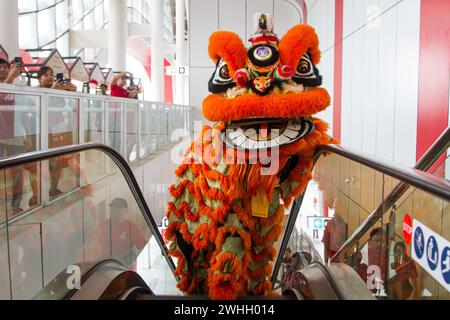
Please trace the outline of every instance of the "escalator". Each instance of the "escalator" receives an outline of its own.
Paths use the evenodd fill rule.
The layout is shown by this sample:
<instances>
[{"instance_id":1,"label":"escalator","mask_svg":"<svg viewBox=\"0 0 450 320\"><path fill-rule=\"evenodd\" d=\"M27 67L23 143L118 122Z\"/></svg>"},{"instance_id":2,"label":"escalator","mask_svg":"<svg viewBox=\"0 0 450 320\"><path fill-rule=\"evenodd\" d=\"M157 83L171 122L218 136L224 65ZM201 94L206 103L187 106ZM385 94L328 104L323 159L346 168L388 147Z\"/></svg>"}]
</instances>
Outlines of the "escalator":
<instances>
[{"instance_id":1,"label":"escalator","mask_svg":"<svg viewBox=\"0 0 450 320\"><path fill-rule=\"evenodd\" d=\"M0 200L6 208L0 214L0 281L3 297L12 299L97 300L116 300L207 299L207 297L184 297L176 288L177 279L173 275L175 264L168 255L168 250L131 169L124 159L114 149L98 144L87 144L31 153L0 160L0 173L3 181ZM383 218L388 211L402 206L397 200L409 197L418 190L447 203L450 199L450 185L444 180L430 175L373 160L339 146L327 146L317 153L315 180L327 191L342 193L341 186L350 194L356 188L350 183L338 181L345 176L335 168L345 169L347 175L356 168L361 172L367 169L382 173L382 192L373 202L372 206L377 216L368 214L355 220L350 209L344 219L346 223L346 237L332 255L323 259L310 258L296 273L296 287L280 288L278 297L257 297L258 299L303 300L334 300L375 299L373 288L367 288L367 282L352 262L367 240L367 234L377 222L383 227L386 222ZM283 281L279 276L283 256L302 209L302 199L298 199L291 210L275 265L272 281L274 285ZM29 207L18 213L11 210L10 200L18 195L13 186L15 176L21 174L25 182L21 197ZM50 194L54 178L59 176L60 194ZM27 201L26 197L35 197L36 183L38 187L38 202ZM392 177L391 190L386 189L387 180ZM346 197L347 209L355 205ZM381 200L380 210L375 207L376 200ZM148 260L148 265L142 267L143 260ZM322 153L330 155L323 161ZM256 297L241 297L241 301ZM426 166L431 167L433 161L428 161ZM342 183L338 186L329 187L334 183ZM400 187L403 193L395 193ZM368 208L356 208L361 211Z\"/></svg>"},{"instance_id":2,"label":"escalator","mask_svg":"<svg viewBox=\"0 0 450 320\"><path fill-rule=\"evenodd\" d=\"M311 197L322 198L321 212L326 212L327 216L319 217L326 222L321 240L317 239L314 245L320 248L323 262L315 261L307 267L302 266L298 272L300 281L296 288L306 299L391 299L395 300L450 299L449 282L441 276L445 273L445 252L438 252L437 256L442 257L442 274L432 273L428 267L430 256L419 258L417 252L420 242L416 243L414 226L421 224L429 229L429 239L438 238L444 243L449 241L450 199L449 167L447 162L450 143L450 129L448 127L411 170L407 167L379 160L341 146L329 145L320 147L316 152L313 178L304 195L295 201L289 215L272 277L272 284L283 283L283 256L288 246L292 246L298 226L306 227L306 215L312 215ZM325 294L320 291L329 286ZM330 281L323 281L324 277Z\"/></svg>"}]
</instances>

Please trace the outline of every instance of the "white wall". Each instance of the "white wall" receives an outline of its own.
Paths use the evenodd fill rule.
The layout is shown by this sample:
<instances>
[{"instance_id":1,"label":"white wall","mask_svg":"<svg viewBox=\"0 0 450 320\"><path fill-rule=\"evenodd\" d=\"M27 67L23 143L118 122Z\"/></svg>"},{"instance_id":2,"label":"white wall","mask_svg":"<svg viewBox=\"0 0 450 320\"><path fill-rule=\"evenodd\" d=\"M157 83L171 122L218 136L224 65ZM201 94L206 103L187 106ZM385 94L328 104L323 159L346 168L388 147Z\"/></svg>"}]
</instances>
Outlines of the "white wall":
<instances>
[{"instance_id":1,"label":"white wall","mask_svg":"<svg viewBox=\"0 0 450 320\"><path fill-rule=\"evenodd\" d=\"M334 47L335 27L334 4L334 0L325 0L314 2L308 13L308 23L314 27L319 37L320 44L319 46L322 51L322 57L318 68L323 77L323 87L327 89L332 99L332 103L330 107L317 115L319 117L325 121L330 125L329 133L333 133L333 105L334 83Z\"/></svg>"},{"instance_id":2,"label":"white wall","mask_svg":"<svg viewBox=\"0 0 450 320\"><path fill-rule=\"evenodd\" d=\"M293 0L189 0L189 7L190 22L189 31L190 37L189 45L190 67L190 104L200 108L203 100L208 94L208 82L215 68L213 63L208 56L208 41L211 34L218 30L228 30L238 33L243 40L247 41L248 37L254 32L253 28L253 17L256 12L265 12L270 14L274 17L275 27L275 32L280 36L284 35L287 30L302 21L302 13L297 1Z\"/></svg>"},{"instance_id":3,"label":"white wall","mask_svg":"<svg viewBox=\"0 0 450 320\"><path fill-rule=\"evenodd\" d=\"M387 160L410 165L415 164L416 154L418 88L420 23L420 0L344 0L343 32L344 36L343 46L342 107L341 140L342 144ZM334 44L334 5L334 0L318 0L311 5L307 21L317 29L322 43L323 61L319 68L324 78L326 88L333 94ZM329 122L330 113L321 117ZM380 18L371 21L375 16Z\"/></svg>"}]
</instances>

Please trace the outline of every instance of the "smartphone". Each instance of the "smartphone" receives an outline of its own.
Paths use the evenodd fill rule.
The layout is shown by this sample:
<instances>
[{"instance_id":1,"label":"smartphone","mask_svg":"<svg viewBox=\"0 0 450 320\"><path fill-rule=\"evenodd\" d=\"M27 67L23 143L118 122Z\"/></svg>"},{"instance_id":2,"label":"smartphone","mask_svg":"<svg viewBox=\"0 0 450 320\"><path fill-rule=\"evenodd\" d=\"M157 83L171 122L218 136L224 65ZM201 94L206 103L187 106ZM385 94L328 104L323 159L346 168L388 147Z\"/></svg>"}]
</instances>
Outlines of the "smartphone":
<instances>
[{"instance_id":1,"label":"smartphone","mask_svg":"<svg viewBox=\"0 0 450 320\"><path fill-rule=\"evenodd\" d=\"M16 65L20 68L24 67L23 66L23 62L22 57L15 57L14 61Z\"/></svg>"},{"instance_id":2,"label":"smartphone","mask_svg":"<svg viewBox=\"0 0 450 320\"><path fill-rule=\"evenodd\" d=\"M63 73L58 73L56 76L56 81L61 82L63 82L64 81L64 77Z\"/></svg>"}]
</instances>

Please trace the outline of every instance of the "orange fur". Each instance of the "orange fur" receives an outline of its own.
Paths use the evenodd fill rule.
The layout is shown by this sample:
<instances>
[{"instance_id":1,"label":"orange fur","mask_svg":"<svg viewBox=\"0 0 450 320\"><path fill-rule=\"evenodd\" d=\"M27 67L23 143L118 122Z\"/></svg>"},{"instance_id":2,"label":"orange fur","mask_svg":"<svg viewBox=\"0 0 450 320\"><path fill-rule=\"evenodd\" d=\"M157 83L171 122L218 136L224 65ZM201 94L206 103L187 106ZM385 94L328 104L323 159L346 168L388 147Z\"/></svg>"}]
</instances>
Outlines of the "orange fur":
<instances>
[{"instance_id":1,"label":"orange fur","mask_svg":"<svg viewBox=\"0 0 450 320\"><path fill-rule=\"evenodd\" d=\"M312 57L312 62L316 65L320 64L321 53L319 49L319 42L318 37L313 27L305 24L299 24L290 29L283 37L281 40L278 48L280 53L282 63L291 67L296 70L301 57L305 52L309 51Z\"/></svg>"},{"instance_id":2,"label":"orange fur","mask_svg":"<svg viewBox=\"0 0 450 320\"><path fill-rule=\"evenodd\" d=\"M193 237L193 245L195 250L203 250L207 247L209 238L209 234L208 225L206 224L201 224L197 229ZM199 238L202 237L202 239Z\"/></svg>"},{"instance_id":3,"label":"orange fur","mask_svg":"<svg viewBox=\"0 0 450 320\"><path fill-rule=\"evenodd\" d=\"M322 88L315 88L302 93L281 95L275 94L264 96L249 94L237 97L233 99L229 99L221 95L213 94L209 95L203 102L203 113L206 118L211 121L231 121L240 120L253 117L270 118L289 118L310 116L326 109L330 104L330 97L327 91Z\"/></svg>"},{"instance_id":4,"label":"orange fur","mask_svg":"<svg viewBox=\"0 0 450 320\"><path fill-rule=\"evenodd\" d=\"M220 58L224 59L229 67L230 75L233 77L236 71L244 67L247 56L247 50L239 36L236 33L227 31L219 31L212 34L209 40L209 47L208 49L210 58L217 64Z\"/></svg>"}]
</instances>

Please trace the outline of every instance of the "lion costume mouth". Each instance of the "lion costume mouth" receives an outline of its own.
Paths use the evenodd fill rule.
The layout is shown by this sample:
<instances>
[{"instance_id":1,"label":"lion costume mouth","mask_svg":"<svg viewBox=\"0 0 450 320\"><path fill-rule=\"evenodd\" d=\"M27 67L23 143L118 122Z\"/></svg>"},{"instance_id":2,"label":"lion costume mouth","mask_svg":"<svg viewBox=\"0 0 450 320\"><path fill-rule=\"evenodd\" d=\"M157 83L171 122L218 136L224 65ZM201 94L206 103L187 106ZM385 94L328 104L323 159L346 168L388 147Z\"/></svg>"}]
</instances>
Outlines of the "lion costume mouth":
<instances>
[{"instance_id":1,"label":"lion costume mouth","mask_svg":"<svg viewBox=\"0 0 450 320\"><path fill-rule=\"evenodd\" d=\"M327 91L321 87L322 79L316 66L320 61L320 53L317 36L313 28L307 25L298 25L290 30L279 40L275 34L265 33L253 38L251 47L247 49L237 34L225 31L216 32L210 37L209 55L216 64L216 69L209 82L210 95L203 101L203 114L209 121L225 123L226 129L222 141L229 147L248 150L279 147L291 144L307 136L315 129L310 119L312 115L324 110L330 105L330 97Z\"/></svg>"},{"instance_id":2,"label":"lion costume mouth","mask_svg":"<svg viewBox=\"0 0 450 320\"><path fill-rule=\"evenodd\" d=\"M240 150L248 150L246 151L278 148L295 142L309 135L314 129L314 124L312 120L303 118L283 119L276 118L270 119L265 118L259 119L254 118L240 121L235 121L231 122L227 125L227 129L223 133L222 138L225 145Z\"/></svg>"}]
</instances>

